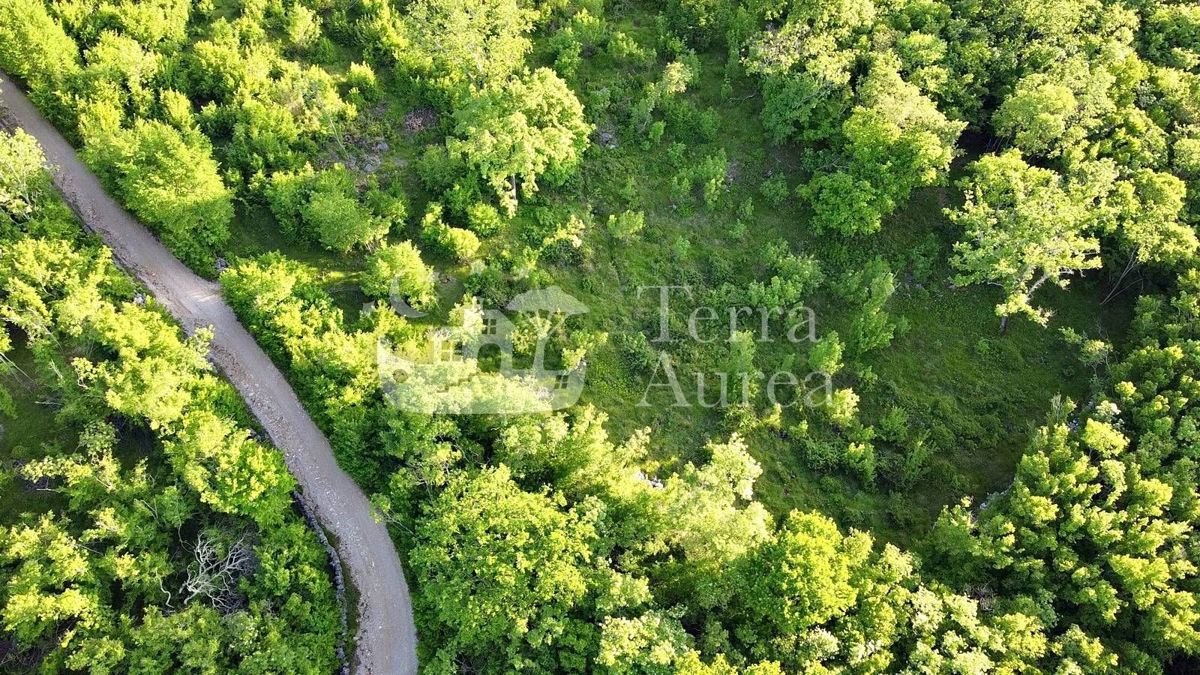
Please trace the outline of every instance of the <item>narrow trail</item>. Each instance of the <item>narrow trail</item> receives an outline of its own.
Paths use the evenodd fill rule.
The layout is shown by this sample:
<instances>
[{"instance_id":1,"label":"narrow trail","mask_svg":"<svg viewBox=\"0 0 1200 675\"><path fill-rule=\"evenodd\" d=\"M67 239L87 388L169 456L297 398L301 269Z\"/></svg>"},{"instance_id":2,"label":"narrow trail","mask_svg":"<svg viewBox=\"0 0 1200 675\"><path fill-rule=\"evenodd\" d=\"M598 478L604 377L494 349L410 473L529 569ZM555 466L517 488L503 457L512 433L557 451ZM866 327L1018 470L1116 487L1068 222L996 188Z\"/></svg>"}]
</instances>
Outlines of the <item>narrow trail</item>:
<instances>
[{"instance_id":1,"label":"narrow trail","mask_svg":"<svg viewBox=\"0 0 1200 675\"><path fill-rule=\"evenodd\" d=\"M189 334L202 327L211 327L214 333L209 356L246 401L276 447L280 449L321 524L331 533L358 594L355 673L377 675L417 673L416 638L411 602L401 563L390 537L364 493L337 465L329 442L305 411L288 382L241 324L224 301L218 284L199 277L174 257L147 229L112 199L62 135L42 117L8 75L0 72L0 108L7 109L8 117L39 141L52 168L53 180L89 230L100 236L113 252L117 261L142 281Z\"/></svg>"}]
</instances>

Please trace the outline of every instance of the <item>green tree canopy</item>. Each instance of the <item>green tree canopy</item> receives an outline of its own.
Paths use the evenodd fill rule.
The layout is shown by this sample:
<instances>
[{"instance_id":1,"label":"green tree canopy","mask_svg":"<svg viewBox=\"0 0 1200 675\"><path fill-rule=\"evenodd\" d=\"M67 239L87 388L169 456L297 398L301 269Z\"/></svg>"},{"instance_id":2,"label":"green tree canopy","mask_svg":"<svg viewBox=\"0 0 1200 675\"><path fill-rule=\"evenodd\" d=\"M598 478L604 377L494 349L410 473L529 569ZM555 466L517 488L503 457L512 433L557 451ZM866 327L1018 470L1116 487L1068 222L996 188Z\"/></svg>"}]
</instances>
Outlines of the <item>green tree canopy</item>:
<instances>
[{"instance_id":1,"label":"green tree canopy","mask_svg":"<svg viewBox=\"0 0 1200 675\"><path fill-rule=\"evenodd\" d=\"M1099 243L1090 229L1095 225L1099 186L1066 181L1054 171L1028 165L1016 151L999 155L988 155L976 162L972 175L966 184L966 202L961 208L947 212L950 219L964 230L964 238L955 247L954 266L961 272L954 280L960 284L987 282L1000 285L1005 299L996 307L999 316L1024 315L1043 325L1050 319L1050 312L1033 306L1032 295L1046 282L1066 288L1070 275L1099 266Z\"/></svg>"},{"instance_id":2,"label":"green tree canopy","mask_svg":"<svg viewBox=\"0 0 1200 675\"><path fill-rule=\"evenodd\" d=\"M491 84L471 96L455 110L454 135L447 140L447 148L452 156L463 162L492 189L510 215L515 212L519 194L530 195L537 191L539 177L561 178L576 166L586 148L591 127L584 119L582 106L571 90L552 70L541 68L529 74L514 77L503 83Z\"/></svg>"}]
</instances>

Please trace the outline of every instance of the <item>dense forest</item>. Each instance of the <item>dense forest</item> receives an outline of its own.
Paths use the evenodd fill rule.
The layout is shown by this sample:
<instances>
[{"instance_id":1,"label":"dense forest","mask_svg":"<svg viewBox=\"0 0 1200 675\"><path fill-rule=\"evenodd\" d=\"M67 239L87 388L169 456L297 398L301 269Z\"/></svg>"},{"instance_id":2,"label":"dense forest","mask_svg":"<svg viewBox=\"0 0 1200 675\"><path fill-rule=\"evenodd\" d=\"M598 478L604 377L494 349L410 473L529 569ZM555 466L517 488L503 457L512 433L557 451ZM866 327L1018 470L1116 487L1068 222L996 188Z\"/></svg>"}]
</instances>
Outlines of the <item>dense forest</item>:
<instances>
[{"instance_id":1,"label":"dense forest","mask_svg":"<svg viewBox=\"0 0 1200 675\"><path fill-rule=\"evenodd\" d=\"M218 280L240 319L283 370L347 469L385 515L413 589L422 669L434 673L1159 673L1200 653L1200 238L1200 5L1170 0L743 0L199 0L0 0L0 69L16 77L121 202L196 272ZM341 630L324 552L291 503L292 480L233 392L204 362L205 335L186 338L79 227L50 187L37 146L19 131L0 144L0 300L4 435L0 440L0 669L113 672L334 671ZM465 354L494 328L482 312L555 287L590 310L567 319L532 312L512 315L512 359L587 373L579 403L563 410L475 416L388 394L379 349L415 355L437 334ZM784 375L814 383L821 396L775 395ZM454 367L495 371L499 357L481 351ZM536 394L515 388L497 395L511 403Z\"/></svg>"},{"instance_id":2,"label":"dense forest","mask_svg":"<svg viewBox=\"0 0 1200 675\"><path fill-rule=\"evenodd\" d=\"M277 450L257 440L242 402L206 361L206 334L184 339L178 327L113 262L108 250L84 236L70 211L52 188L37 142L20 130L0 135L0 313L9 329L0 336L1 365L7 385L0 397L6 422L0 517L0 615L6 640L0 653L0 670L119 672L329 672L337 667L336 648L342 638L339 611L325 551L292 503L293 482Z\"/></svg>"}]
</instances>

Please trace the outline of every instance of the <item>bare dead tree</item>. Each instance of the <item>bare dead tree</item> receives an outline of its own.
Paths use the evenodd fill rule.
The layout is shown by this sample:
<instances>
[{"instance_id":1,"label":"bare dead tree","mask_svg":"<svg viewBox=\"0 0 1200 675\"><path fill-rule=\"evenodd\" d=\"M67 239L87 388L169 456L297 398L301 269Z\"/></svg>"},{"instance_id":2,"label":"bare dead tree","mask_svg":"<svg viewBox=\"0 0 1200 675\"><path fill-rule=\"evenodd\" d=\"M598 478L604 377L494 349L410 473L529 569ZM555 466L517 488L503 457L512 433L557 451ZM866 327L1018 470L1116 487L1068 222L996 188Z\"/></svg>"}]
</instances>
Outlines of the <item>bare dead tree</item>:
<instances>
[{"instance_id":1,"label":"bare dead tree","mask_svg":"<svg viewBox=\"0 0 1200 675\"><path fill-rule=\"evenodd\" d=\"M186 604L198 599L207 600L213 607L226 614L236 610L241 606L242 600L237 590L238 579L252 572L256 563L252 547L241 537L227 548L225 554L221 554L219 544L204 532L198 534L194 550L194 562L188 566L187 577L180 590Z\"/></svg>"}]
</instances>

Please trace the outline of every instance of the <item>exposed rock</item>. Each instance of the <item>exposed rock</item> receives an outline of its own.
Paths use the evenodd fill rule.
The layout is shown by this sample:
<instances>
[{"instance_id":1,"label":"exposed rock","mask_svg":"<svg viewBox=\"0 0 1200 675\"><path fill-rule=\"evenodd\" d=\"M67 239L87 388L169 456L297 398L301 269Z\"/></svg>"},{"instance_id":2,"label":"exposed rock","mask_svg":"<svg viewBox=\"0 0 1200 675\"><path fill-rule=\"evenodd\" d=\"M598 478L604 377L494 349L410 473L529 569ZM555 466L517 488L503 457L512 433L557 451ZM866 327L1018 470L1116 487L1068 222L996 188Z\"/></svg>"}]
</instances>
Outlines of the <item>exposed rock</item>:
<instances>
[{"instance_id":1,"label":"exposed rock","mask_svg":"<svg viewBox=\"0 0 1200 675\"><path fill-rule=\"evenodd\" d=\"M404 122L405 130L409 133L417 133L428 130L438 125L439 119L437 112L431 107L425 106L410 111L405 115Z\"/></svg>"},{"instance_id":2,"label":"exposed rock","mask_svg":"<svg viewBox=\"0 0 1200 675\"><path fill-rule=\"evenodd\" d=\"M598 127L592 135L593 141L598 145L610 149L618 148L618 141L614 130L607 127Z\"/></svg>"},{"instance_id":3,"label":"exposed rock","mask_svg":"<svg viewBox=\"0 0 1200 675\"><path fill-rule=\"evenodd\" d=\"M737 160L733 160L728 162L725 174L725 181L727 185L731 185L737 180L741 173L741 163Z\"/></svg>"}]
</instances>

